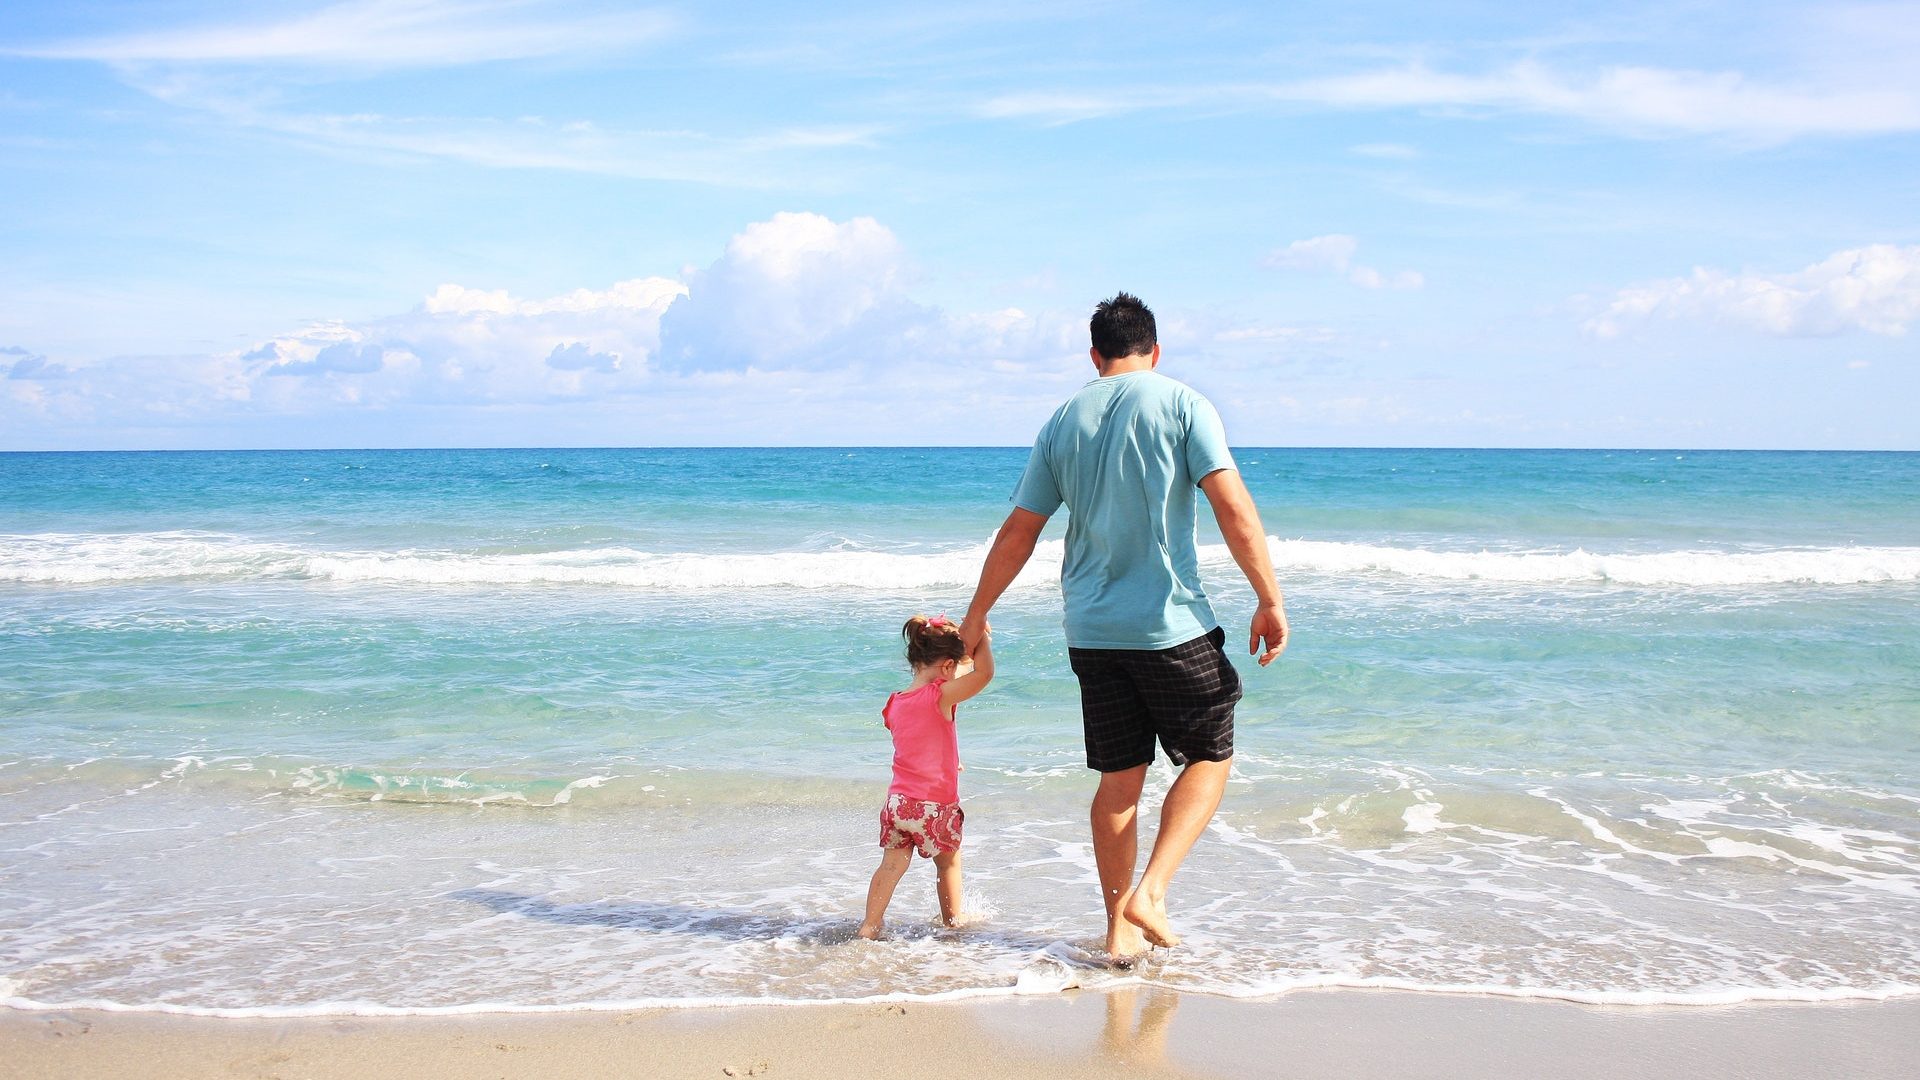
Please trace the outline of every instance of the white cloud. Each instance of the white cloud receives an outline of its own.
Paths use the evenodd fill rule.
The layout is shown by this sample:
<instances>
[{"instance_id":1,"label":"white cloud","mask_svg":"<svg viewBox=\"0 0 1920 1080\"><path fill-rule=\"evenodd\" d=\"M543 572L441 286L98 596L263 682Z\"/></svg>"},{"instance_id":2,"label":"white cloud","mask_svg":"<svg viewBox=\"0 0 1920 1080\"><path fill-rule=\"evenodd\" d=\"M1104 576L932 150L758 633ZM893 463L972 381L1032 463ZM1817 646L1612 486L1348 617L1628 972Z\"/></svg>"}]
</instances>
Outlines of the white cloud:
<instances>
[{"instance_id":1,"label":"white cloud","mask_svg":"<svg viewBox=\"0 0 1920 1080\"><path fill-rule=\"evenodd\" d=\"M1088 376L1086 312L1016 309L950 312L911 299L908 256L893 232L871 217L837 221L813 213L782 213L740 229L712 265L679 281L655 275L538 298L457 283L442 284L410 310L370 320L311 323L226 354L113 358L77 364L64 378L0 380L0 443L116 445L413 445L510 439L534 443L1022 443L1065 394ZM1226 386L1236 379L1270 377L1274 362L1316 347L1314 330L1221 324L1216 317L1164 311L1160 323L1175 375ZM33 354L15 345L0 356L26 362Z\"/></svg>"},{"instance_id":2,"label":"white cloud","mask_svg":"<svg viewBox=\"0 0 1920 1080\"><path fill-rule=\"evenodd\" d=\"M1271 267L1306 270L1326 270L1345 273L1358 247L1357 239L1349 235L1331 234L1292 242L1285 248L1275 251L1266 257L1264 264Z\"/></svg>"},{"instance_id":3,"label":"white cloud","mask_svg":"<svg viewBox=\"0 0 1920 1080\"><path fill-rule=\"evenodd\" d=\"M375 111L328 111L290 107L290 102L312 100L316 83L398 69L595 56L631 49L667 35L672 21L653 11L576 12L546 0L355 0L296 17L0 49L0 54L107 63L129 85L166 103L225 123L341 152L449 160L496 169L543 169L731 187L804 189L837 183L835 174L819 172L821 160L842 150L870 147L882 128L870 123L788 125L763 131L708 133L673 124L646 126L603 125L579 118L407 115Z\"/></svg>"},{"instance_id":4,"label":"white cloud","mask_svg":"<svg viewBox=\"0 0 1920 1080\"><path fill-rule=\"evenodd\" d=\"M1776 336L1827 336L1858 330L1886 336L1901 336L1920 314L1920 246L1875 245L1840 251L1798 272L1775 274L1733 274L1700 266L1691 275L1621 289L1603 313L1585 322L1586 331L1603 338L1615 337L1628 325L1654 319L1695 319L1744 325Z\"/></svg>"},{"instance_id":5,"label":"white cloud","mask_svg":"<svg viewBox=\"0 0 1920 1080\"><path fill-rule=\"evenodd\" d=\"M448 160L494 169L546 169L643 179L684 181L734 188L804 188L828 181L819 164L838 151L868 147L881 129L871 124L787 127L759 133L716 135L680 129L633 128L536 117L497 118L306 112L286 109L282 94L261 90L252 80L211 77L198 72L123 72L129 84L163 102L234 125L341 152Z\"/></svg>"},{"instance_id":6,"label":"white cloud","mask_svg":"<svg viewBox=\"0 0 1920 1080\"><path fill-rule=\"evenodd\" d=\"M1243 342L1284 344L1300 340L1316 334L1324 336L1324 331L1318 331L1307 328L1288 326L1250 326L1224 329L1214 332L1212 340L1222 343L1239 343Z\"/></svg>"},{"instance_id":7,"label":"white cloud","mask_svg":"<svg viewBox=\"0 0 1920 1080\"><path fill-rule=\"evenodd\" d=\"M580 289L546 300L517 300L504 290L488 291L468 288L455 284L443 284L423 302L422 309L431 314L498 314L527 316L566 312L580 313L616 309L650 311L658 315L677 297L686 295L687 287L677 280L659 277L647 277L618 282L605 291Z\"/></svg>"},{"instance_id":8,"label":"white cloud","mask_svg":"<svg viewBox=\"0 0 1920 1080\"><path fill-rule=\"evenodd\" d=\"M27 380L42 381L69 378L73 373L73 369L62 364L51 362L46 357L19 346L0 347L0 371L9 380Z\"/></svg>"},{"instance_id":9,"label":"white cloud","mask_svg":"<svg viewBox=\"0 0 1920 1080\"><path fill-rule=\"evenodd\" d=\"M546 169L643 179L685 181L732 188L809 187L816 183L806 165L830 150L867 145L877 129L870 126L787 130L743 137L724 137L679 130L590 130L535 119L508 121L463 118L306 115L281 113L250 107L220 110L227 120L326 146L447 160L496 169Z\"/></svg>"},{"instance_id":10,"label":"white cloud","mask_svg":"<svg viewBox=\"0 0 1920 1080\"><path fill-rule=\"evenodd\" d=\"M663 37L672 24L664 14L649 10L572 14L553 4L523 1L465 2L461 0L352 0L279 21L261 20L78 40L16 50L16 54L55 59L82 59L124 64L163 62L247 64L296 63L351 67L422 67L550 57L628 48Z\"/></svg>"},{"instance_id":11,"label":"white cloud","mask_svg":"<svg viewBox=\"0 0 1920 1080\"><path fill-rule=\"evenodd\" d=\"M1703 71L1620 64L1582 71L1558 70L1531 59L1478 73L1445 72L1416 63L1306 80L1202 85L1165 84L1108 91L1029 91L996 95L974 109L976 115L991 119L1028 119L1058 125L1143 111L1190 108L1243 109L1278 104L1344 109L1473 109L1569 117L1635 137L1721 136L1764 145L1810 136L1855 137L1920 131L1920 88L1909 77L1862 85L1842 71L1787 82L1758 79L1736 71ZM1355 147L1353 152L1378 157L1413 157L1411 149L1389 143Z\"/></svg>"},{"instance_id":12,"label":"white cloud","mask_svg":"<svg viewBox=\"0 0 1920 1080\"><path fill-rule=\"evenodd\" d=\"M1372 267L1353 264L1353 260L1358 248L1358 241L1350 235L1331 234L1293 242L1286 247L1272 252L1262 260L1262 265L1275 268L1328 273L1343 276L1352 283L1368 289L1418 289L1424 287L1424 275L1416 271L1402 271L1387 275Z\"/></svg>"},{"instance_id":13,"label":"white cloud","mask_svg":"<svg viewBox=\"0 0 1920 1080\"><path fill-rule=\"evenodd\" d=\"M1049 381L1061 380L1071 382L1083 378L1092 367L1081 368L1078 363L1087 362L1088 336L1086 317L1055 312L1029 313L1019 308L1007 308L996 311L950 315L926 324L909 340L917 351L937 362L954 362L967 371L983 366L1002 374L1021 374Z\"/></svg>"},{"instance_id":14,"label":"white cloud","mask_svg":"<svg viewBox=\"0 0 1920 1080\"><path fill-rule=\"evenodd\" d=\"M309 359L294 359L278 358L262 370L266 375L305 375L325 373L364 374L380 371L386 365L387 349L377 342L338 341L314 349Z\"/></svg>"},{"instance_id":15,"label":"white cloud","mask_svg":"<svg viewBox=\"0 0 1920 1080\"><path fill-rule=\"evenodd\" d=\"M1770 142L1812 135L1856 136L1920 130L1920 95L1907 87L1864 88L1769 84L1735 72L1706 72L1634 66L1611 66L1589 74L1564 74L1536 62L1522 62L1488 74L1458 75L1433 71L1418 65L1274 86L1270 91L1276 99L1357 108L1473 106L1570 116L1636 134L1719 134Z\"/></svg>"},{"instance_id":16,"label":"white cloud","mask_svg":"<svg viewBox=\"0 0 1920 1080\"><path fill-rule=\"evenodd\" d=\"M816 438L880 400L911 397L937 371L991 371L993 387L969 391L977 401L1019 395L1078 376L1085 345L1085 318L1010 309L954 315L910 301L905 291L907 256L893 232L871 217L837 221L813 213L781 213L742 228L712 265L681 280L651 275L541 298L455 283L442 284L411 310L363 321L319 321L227 353L188 357L120 357L63 368L17 345L1 348L0 430L8 427L7 409L46 423L85 424L128 432L151 430L156 423L210 432L228 424L287 439L295 422L323 431L330 420L366 424L371 414L430 409L436 418L547 408L616 425L624 409L648 415L653 426L607 439L701 438L671 414L748 410L713 430L738 440ZM906 429L874 428L875 439L907 438ZM954 419L967 414L956 401L944 406ZM747 414L761 415L767 426L757 434Z\"/></svg>"},{"instance_id":17,"label":"white cloud","mask_svg":"<svg viewBox=\"0 0 1920 1080\"><path fill-rule=\"evenodd\" d=\"M784 212L741 229L711 266L679 280L654 275L543 298L518 297L505 290L442 284L413 311L354 324L323 323L301 328L225 358L219 368L235 374L252 394L286 394L282 384L304 384L315 401L334 401L349 385L368 406L412 402L487 404L629 397L698 382L774 373L877 372L957 361L996 365L1003 371L1049 370L1084 351L1084 322L1012 309L957 316L915 303L905 294L906 256L893 232L870 217L836 221L817 214Z\"/></svg>"},{"instance_id":18,"label":"white cloud","mask_svg":"<svg viewBox=\"0 0 1920 1080\"><path fill-rule=\"evenodd\" d=\"M546 359L546 365L557 370L572 371L593 370L605 372L618 371L621 365L621 357L616 353L593 352L585 343L571 342L555 347Z\"/></svg>"},{"instance_id":19,"label":"white cloud","mask_svg":"<svg viewBox=\"0 0 1920 1080\"><path fill-rule=\"evenodd\" d=\"M1163 95L1150 92L1132 93L1103 90L1096 92L1023 92L1000 95L984 101L973 109L975 115L985 119L1012 119L1035 120L1049 124L1064 124L1127 113L1149 108L1163 108L1183 103L1187 96L1165 87Z\"/></svg>"},{"instance_id":20,"label":"white cloud","mask_svg":"<svg viewBox=\"0 0 1920 1080\"><path fill-rule=\"evenodd\" d=\"M1417 290L1423 288L1425 283L1424 275L1418 271L1400 271L1388 275L1369 267L1357 267L1349 274L1349 279L1356 284L1369 289L1387 288L1405 290Z\"/></svg>"},{"instance_id":21,"label":"white cloud","mask_svg":"<svg viewBox=\"0 0 1920 1080\"><path fill-rule=\"evenodd\" d=\"M668 277L646 277L619 282L604 289L580 289L548 298L518 298L507 292L444 283L412 311L354 324L328 322L303 327L217 361L218 376L238 385L227 396L290 409L347 401L382 408L405 403L500 404L624 395L636 392L648 380L647 358L658 350L660 317L687 289Z\"/></svg>"},{"instance_id":22,"label":"white cloud","mask_svg":"<svg viewBox=\"0 0 1920 1080\"><path fill-rule=\"evenodd\" d=\"M866 216L839 223L817 214L781 212L734 235L721 259L689 279L687 298L671 306L661 323L663 362L685 369L709 369L761 364L834 364L872 359L858 354L886 337L883 327L902 332L925 317L900 293L905 255L891 230Z\"/></svg>"}]
</instances>

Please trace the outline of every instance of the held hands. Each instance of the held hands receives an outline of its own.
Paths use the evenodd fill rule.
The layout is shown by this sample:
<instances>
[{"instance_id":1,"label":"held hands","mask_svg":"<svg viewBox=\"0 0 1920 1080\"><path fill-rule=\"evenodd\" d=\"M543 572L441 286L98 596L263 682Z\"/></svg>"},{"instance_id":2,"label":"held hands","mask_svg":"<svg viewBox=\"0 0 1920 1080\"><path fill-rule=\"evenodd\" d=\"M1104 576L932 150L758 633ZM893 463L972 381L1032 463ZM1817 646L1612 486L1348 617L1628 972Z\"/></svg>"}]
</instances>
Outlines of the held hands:
<instances>
[{"instance_id":1,"label":"held hands","mask_svg":"<svg viewBox=\"0 0 1920 1080\"><path fill-rule=\"evenodd\" d=\"M983 617L963 622L961 636L965 657L956 667L961 672L945 684L940 691L940 704L951 720L952 707L980 693L992 679L994 674L994 662L991 646L991 630Z\"/></svg>"},{"instance_id":2,"label":"held hands","mask_svg":"<svg viewBox=\"0 0 1920 1080\"><path fill-rule=\"evenodd\" d=\"M965 655L971 658L984 642L990 649L991 626L984 617L966 619L962 622L960 635Z\"/></svg>"},{"instance_id":3,"label":"held hands","mask_svg":"<svg viewBox=\"0 0 1920 1080\"><path fill-rule=\"evenodd\" d=\"M1249 654L1259 654L1258 664L1263 667L1268 665L1282 653L1288 643L1289 627L1283 607L1277 603L1257 608L1250 623ZM1262 653L1263 641L1266 647Z\"/></svg>"}]
</instances>

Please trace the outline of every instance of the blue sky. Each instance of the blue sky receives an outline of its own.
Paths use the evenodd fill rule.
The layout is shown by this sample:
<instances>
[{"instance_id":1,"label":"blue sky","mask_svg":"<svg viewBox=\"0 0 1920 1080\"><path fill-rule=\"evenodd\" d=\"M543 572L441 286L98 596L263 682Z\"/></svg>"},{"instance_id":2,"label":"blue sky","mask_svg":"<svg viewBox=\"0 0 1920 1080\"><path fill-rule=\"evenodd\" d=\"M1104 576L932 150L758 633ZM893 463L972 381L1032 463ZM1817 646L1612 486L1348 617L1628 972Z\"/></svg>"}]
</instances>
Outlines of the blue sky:
<instances>
[{"instance_id":1,"label":"blue sky","mask_svg":"<svg viewBox=\"0 0 1920 1080\"><path fill-rule=\"evenodd\" d=\"M644 5L526 0L349 0L339 3L71 2L0 10L0 449L484 445L1022 444L1058 400L1087 377L1085 317L1095 301L1124 287L1158 311L1167 370L1215 399L1237 445L1610 446L1920 448L1920 4L1327 5L1113 4Z\"/></svg>"}]
</instances>

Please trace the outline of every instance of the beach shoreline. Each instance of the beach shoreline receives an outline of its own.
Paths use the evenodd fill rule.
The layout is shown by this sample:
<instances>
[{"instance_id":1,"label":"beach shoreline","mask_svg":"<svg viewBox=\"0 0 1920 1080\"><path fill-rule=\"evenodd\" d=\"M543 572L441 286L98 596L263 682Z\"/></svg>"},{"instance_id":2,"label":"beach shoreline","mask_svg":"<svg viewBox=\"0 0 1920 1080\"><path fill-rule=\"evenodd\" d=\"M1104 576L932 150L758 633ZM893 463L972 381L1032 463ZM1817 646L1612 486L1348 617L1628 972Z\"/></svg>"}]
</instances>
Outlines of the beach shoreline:
<instances>
[{"instance_id":1,"label":"beach shoreline","mask_svg":"<svg viewBox=\"0 0 1920 1080\"><path fill-rule=\"evenodd\" d=\"M1078 682L1061 642L1059 585L1044 571L995 605L997 683L962 719L968 927L943 928L927 866L902 883L886 941L856 939L892 750L878 708L906 678L897 629L910 612L963 610L1026 454L1020 450L776 450L125 455L0 459L0 718L0 1010L41 1071L84 1071L32 1040L125 1054L117 1074L254 1072L250 1047L301 1047L302 1075L349 1075L368 1054L467 1075L532 1054L565 1076L687 1043L686 1072L847 1027L834 1057L782 1057L787 1072L858 1075L894 1046L1054 1075L1110 1044L1164 1044L1173 1071L1240 1074L1274 1065L1276 1035L1324 1075L1462 1062L1544 1024L1543 1073L1591 1059L1646 1073L1592 1025L1698 1074L1751 1057L1816 1073L1872 1074L1789 1046L1749 1055L1778 1017L1804 1027L1816 1053L1887 1047L1886 1015L1908 1020L1920 989L1920 845L1912 677L1920 661L1920 455L1253 450L1238 462L1256 499L1288 507L1269 552L1285 570L1301 635L1279 667L1247 671L1226 798L1177 883L1181 948L1120 973L1105 966ZM1233 634L1253 601L1227 548L1204 542L1201 557ZM1162 763L1148 770L1144 819L1155 818L1177 774ZM1433 1035L1395 1057L1407 1024L1430 1014ZM1715 1057L1684 1049L1732 1019ZM739 1028L760 1043L717 1043L687 1034Z\"/></svg>"},{"instance_id":2,"label":"beach shoreline","mask_svg":"<svg viewBox=\"0 0 1920 1080\"><path fill-rule=\"evenodd\" d=\"M1674 1078L1905 1077L1920 1056L1920 998L1838 1003L1757 1003L1717 1006L1616 1006L1392 990L1307 990L1251 1001L1141 986L1050 995L947 1001L413 1017L208 1018L144 1012L0 1010L0 1076L49 1079L132 1075L159 1080L213 1076L347 1078L379 1073L420 1077L889 1077L1051 1080L1124 1074L1143 1077L1601 1077Z\"/></svg>"}]
</instances>

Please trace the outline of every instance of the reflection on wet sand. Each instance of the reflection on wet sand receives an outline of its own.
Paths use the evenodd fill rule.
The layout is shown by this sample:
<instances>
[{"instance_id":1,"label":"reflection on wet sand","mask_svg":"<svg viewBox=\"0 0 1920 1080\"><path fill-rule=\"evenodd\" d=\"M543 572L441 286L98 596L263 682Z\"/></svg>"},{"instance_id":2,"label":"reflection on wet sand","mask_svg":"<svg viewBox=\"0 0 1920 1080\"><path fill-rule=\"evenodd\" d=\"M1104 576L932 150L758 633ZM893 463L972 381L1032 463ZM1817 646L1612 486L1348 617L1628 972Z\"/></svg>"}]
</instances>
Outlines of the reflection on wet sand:
<instances>
[{"instance_id":1,"label":"reflection on wet sand","mask_svg":"<svg viewBox=\"0 0 1920 1080\"><path fill-rule=\"evenodd\" d=\"M1165 1064L1168 1030L1180 1003L1180 995L1174 991L1149 987L1143 995L1138 987L1127 987L1109 992L1105 996L1106 1015L1101 1040L1101 1054L1108 1061L1130 1065L1160 1065ZM1137 1023L1134 1015L1139 1004ZM1138 1001L1144 995L1144 1004Z\"/></svg>"}]
</instances>

